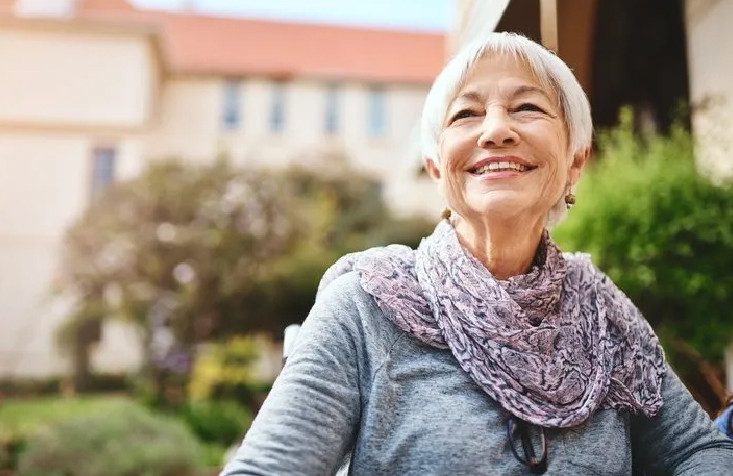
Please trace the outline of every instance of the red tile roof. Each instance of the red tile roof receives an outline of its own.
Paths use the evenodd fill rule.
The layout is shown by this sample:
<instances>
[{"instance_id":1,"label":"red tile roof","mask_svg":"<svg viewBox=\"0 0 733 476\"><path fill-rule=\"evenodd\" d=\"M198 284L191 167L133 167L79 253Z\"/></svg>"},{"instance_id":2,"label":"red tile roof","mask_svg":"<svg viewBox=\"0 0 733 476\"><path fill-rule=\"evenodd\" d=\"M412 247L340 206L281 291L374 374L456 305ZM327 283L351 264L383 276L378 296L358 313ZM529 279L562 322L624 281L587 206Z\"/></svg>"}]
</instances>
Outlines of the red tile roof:
<instances>
[{"instance_id":1,"label":"red tile roof","mask_svg":"<svg viewBox=\"0 0 733 476\"><path fill-rule=\"evenodd\" d=\"M133 5L124 0L76 0L76 7L78 11L123 11L130 12L138 10Z\"/></svg>"},{"instance_id":2,"label":"red tile roof","mask_svg":"<svg viewBox=\"0 0 733 476\"><path fill-rule=\"evenodd\" d=\"M165 63L168 70L175 74L208 74L234 76L318 77L382 82L431 83L444 64L444 38L443 34L279 22L247 19L210 17L190 13L184 14L155 11L137 10L124 0L80 0L78 17L90 20L129 21L151 23L160 27Z\"/></svg>"}]
</instances>

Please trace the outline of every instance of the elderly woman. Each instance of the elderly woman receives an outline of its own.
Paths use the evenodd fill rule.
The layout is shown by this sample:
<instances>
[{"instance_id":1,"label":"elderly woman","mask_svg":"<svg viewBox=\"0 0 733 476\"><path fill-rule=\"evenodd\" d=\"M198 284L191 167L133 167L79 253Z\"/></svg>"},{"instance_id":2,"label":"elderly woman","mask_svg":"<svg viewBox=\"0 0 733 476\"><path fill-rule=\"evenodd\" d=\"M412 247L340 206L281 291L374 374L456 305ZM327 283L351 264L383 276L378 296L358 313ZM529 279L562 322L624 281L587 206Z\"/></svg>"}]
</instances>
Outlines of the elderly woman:
<instances>
[{"instance_id":1,"label":"elderly woman","mask_svg":"<svg viewBox=\"0 0 733 476\"><path fill-rule=\"evenodd\" d=\"M657 337L629 299L583 254L561 254L545 229L561 220L574 201L572 192L590 153L592 126L588 100L568 67L556 56L521 35L495 33L461 51L440 74L427 97L422 118L422 147L428 171L451 210L416 250L394 245L345 256L325 274L314 306L301 331L292 354L232 462L222 475L334 474L339 468L352 474L469 474L623 475L637 468L650 474L733 475L733 449L666 364Z\"/></svg>"}]
</instances>

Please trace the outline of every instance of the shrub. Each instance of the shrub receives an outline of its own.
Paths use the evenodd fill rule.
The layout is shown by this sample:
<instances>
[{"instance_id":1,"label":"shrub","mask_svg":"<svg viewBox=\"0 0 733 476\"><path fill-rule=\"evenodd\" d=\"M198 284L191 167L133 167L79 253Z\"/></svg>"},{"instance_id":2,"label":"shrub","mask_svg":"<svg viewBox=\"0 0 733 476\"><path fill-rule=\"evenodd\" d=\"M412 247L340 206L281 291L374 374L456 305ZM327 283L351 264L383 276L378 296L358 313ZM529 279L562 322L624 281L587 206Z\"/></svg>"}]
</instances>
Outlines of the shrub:
<instances>
[{"instance_id":1,"label":"shrub","mask_svg":"<svg viewBox=\"0 0 733 476\"><path fill-rule=\"evenodd\" d=\"M185 421L189 427L198 437L202 441L206 443L215 443L226 447L242 439L252 420L252 413L233 401L204 400L191 403L186 406L183 415Z\"/></svg>"},{"instance_id":2,"label":"shrub","mask_svg":"<svg viewBox=\"0 0 733 476\"><path fill-rule=\"evenodd\" d=\"M0 405L0 470L16 468L19 455L25 446L28 439L42 428L94 413L115 413L119 407L128 403L125 398L108 396L98 397L87 396L72 398L46 396L42 397L28 398L30 394L22 393L22 398L5 398ZM19 380L25 386L27 381ZM37 387L16 387L32 389Z\"/></svg>"},{"instance_id":3,"label":"shrub","mask_svg":"<svg viewBox=\"0 0 733 476\"><path fill-rule=\"evenodd\" d=\"M41 430L28 440L26 448L20 456L18 476L97 476L103 474L108 476L187 476L195 474L198 451L197 442L186 428L180 423L167 418L154 415L138 405L126 403L113 412L97 413L52 425Z\"/></svg>"},{"instance_id":4,"label":"shrub","mask_svg":"<svg viewBox=\"0 0 733 476\"><path fill-rule=\"evenodd\" d=\"M665 342L665 349L671 354L683 344L713 362L721 362L724 349L733 339L733 308L730 304L730 291L733 287L733 199L733 185L716 186L695 171L692 137L682 127L673 126L668 135L640 138L633 133L631 112L625 109L622 113L620 127L599 135L599 155L588 168L578 187L578 204L565 223L552 233L563 249L590 252L596 265L606 272L640 309Z\"/></svg>"},{"instance_id":5,"label":"shrub","mask_svg":"<svg viewBox=\"0 0 733 476\"><path fill-rule=\"evenodd\" d=\"M37 378L26 377L16 378L5 378L0 381L0 394L7 397L25 397L58 394L62 387L62 378L53 376L55 377Z\"/></svg>"},{"instance_id":6,"label":"shrub","mask_svg":"<svg viewBox=\"0 0 733 476\"><path fill-rule=\"evenodd\" d=\"M255 366L261 354L271 351L270 339L265 335L238 335L219 343L212 343L200 346L192 373L188 388L191 401L208 400L234 400L254 412L258 410L264 395L269 391L270 382L264 382L259 379L255 371Z\"/></svg>"}]
</instances>

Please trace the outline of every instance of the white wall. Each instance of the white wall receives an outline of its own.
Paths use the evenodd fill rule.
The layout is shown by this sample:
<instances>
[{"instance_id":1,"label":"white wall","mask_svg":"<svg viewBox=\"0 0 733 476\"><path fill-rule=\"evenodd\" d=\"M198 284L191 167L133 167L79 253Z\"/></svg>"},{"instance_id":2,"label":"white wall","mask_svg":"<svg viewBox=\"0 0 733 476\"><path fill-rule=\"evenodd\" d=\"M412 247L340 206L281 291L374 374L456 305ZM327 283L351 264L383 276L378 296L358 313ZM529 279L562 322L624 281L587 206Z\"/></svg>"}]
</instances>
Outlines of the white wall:
<instances>
[{"instance_id":1,"label":"white wall","mask_svg":"<svg viewBox=\"0 0 733 476\"><path fill-rule=\"evenodd\" d=\"M688 65L691 101L695 110L693 116L693 128L697 144L696 157L701 168L715 180L720 181L733 179L733 106L733 29L729 26L733 18L733 2L728 0L687 0L686 5L686 17L688 56Z\"/></svg>"}]
</instances>

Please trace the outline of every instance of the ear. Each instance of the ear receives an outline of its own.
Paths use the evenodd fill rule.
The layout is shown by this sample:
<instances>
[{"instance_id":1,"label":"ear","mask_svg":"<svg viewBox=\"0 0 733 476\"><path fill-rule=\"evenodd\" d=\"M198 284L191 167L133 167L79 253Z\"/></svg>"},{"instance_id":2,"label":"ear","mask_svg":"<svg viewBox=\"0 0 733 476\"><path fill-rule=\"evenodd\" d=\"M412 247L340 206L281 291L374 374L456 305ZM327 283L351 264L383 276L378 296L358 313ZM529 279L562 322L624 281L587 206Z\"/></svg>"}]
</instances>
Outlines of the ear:
<instances>
[{"instance_id":1,"label":"ear","mask_svg":"<svg viewBox=\"0 0 733 476\"><path fill-rule=\"evenodd\" d=\"M441 174L439 169L434 160L430 158L425 158L425 166L426 170L432 179L437 182L441 179Z\"/></svg>"},{"instance_id":2,"label":"ear","mask_svg":"<svg viewBox=\"0 0 733 476\"><path fill-rule=\"evenodd\" d=\"M590 147L586 147L574 154L572 163L568 172L569 183L573 184L577 183L580 177L582 171L585 166L590 155Z\"/></svg>"}]
</instances>

